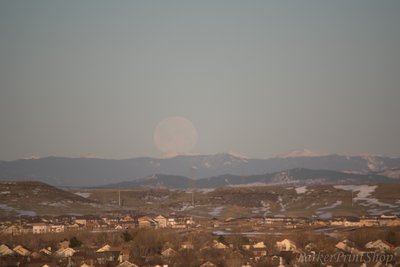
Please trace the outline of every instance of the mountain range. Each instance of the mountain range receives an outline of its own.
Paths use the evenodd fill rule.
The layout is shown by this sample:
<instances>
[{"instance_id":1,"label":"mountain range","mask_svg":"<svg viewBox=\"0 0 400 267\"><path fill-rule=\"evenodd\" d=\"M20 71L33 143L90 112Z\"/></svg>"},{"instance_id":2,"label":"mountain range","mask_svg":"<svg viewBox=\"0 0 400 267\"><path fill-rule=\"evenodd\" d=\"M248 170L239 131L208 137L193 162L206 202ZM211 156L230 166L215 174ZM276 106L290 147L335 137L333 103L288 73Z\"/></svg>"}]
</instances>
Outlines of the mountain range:
<instances>
[{"instance_id":1,"label":"mountain range","mask_svg":"<svg viewBox=\"0 0 400 267\"><path fill-rule=\"evenodd\" d=\"M170 158L152 158L146 157L116 160L112 159L51 157L32 159L23 159L11 161L0 161L0 180L17 181L23 181L30 180L44 182L56 186L83 187L91 187L119 183L126 181L133 181L159 174L174 176L188 177L201 187L201 181L205 181L204 178L212 177L216 181L225 176L237 179L247 176L247 182L266 182L271 175L275 177L280 172L293 169L326 170L342 173L333 175L340 180L343 175L357 174L364 175L362 179L368 179L372 175L376 175L378 180L385 176L398 179L400 175L400 158L393 158L381 156L348 156L332 154L317 154L305 155L301 153L292 153L288 156L282 156L266 159L253 159L230 153L221 153L212 155L183 155Z\"/></svg>"},{"instance_id":2,"label":"mountain range","mask_svg":"<svg viewBox=\"0 0 400 267\"><path fill-rule=\"evenodd\" d=\"M382 175L370 174L356 174L325 170L314 170L299 168L269 174L259 175L241 176L229 174L218 176L194 180L183 176L168 175L158 174L135 180L106 185L100 187L107 188L158 188L181 189L199 189L224 187L247 186L270 185L296 185L329 184L376 184L400 182L400 180L395 180Z\"/></svg>"}]
</instances>

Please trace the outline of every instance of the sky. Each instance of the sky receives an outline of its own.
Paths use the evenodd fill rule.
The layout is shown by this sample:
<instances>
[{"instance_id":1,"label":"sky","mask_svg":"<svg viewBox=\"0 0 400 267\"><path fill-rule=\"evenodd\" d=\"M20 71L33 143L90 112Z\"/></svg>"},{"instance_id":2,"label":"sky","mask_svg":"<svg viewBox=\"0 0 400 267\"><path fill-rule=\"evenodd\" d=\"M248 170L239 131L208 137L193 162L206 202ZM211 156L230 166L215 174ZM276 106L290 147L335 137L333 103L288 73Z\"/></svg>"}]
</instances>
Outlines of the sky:
<instances>
[{"instance_id":1,"label":"sky","mask_svg":"<svg viewBox=\"0 0 400 267\"><path fill-rule=\"evenodd\" d=\"M126 158L161 155L153 140L154 131L159 122L168 117L179 116L191 121L197 131L198 139L192 153L209 154L232 151L252 157L266 158L295 149L306 149L342 154L377 154L400 157L400 0L383 0L225 1L8 1L0 1L0 160L13 160L18 158L56 156L77 157L88 154L104 158Z\"/></svg>"}]
</instances>

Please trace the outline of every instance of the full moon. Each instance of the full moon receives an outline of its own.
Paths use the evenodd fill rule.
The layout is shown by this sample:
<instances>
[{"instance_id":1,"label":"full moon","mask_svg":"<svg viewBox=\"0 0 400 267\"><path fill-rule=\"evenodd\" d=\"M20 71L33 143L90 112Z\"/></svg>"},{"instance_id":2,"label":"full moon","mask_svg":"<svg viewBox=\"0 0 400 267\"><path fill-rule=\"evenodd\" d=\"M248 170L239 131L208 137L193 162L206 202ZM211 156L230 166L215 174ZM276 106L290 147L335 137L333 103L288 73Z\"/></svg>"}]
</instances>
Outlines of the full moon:
<instances>
[{"instance_id":1,"label":"full moon","mask_svg":"<svg viewBox=\"0 0 400 267\"><path fill-rule=\"evenodd\" d=\"M154 143L156 147L160 150L163 155L177 155L187 153L192 151L196 144L198 139L198 134L192 122L187 119L183 117L177 116L168 117L159 122L155 129L154 134Z\"/></svg>"}]
</instances>

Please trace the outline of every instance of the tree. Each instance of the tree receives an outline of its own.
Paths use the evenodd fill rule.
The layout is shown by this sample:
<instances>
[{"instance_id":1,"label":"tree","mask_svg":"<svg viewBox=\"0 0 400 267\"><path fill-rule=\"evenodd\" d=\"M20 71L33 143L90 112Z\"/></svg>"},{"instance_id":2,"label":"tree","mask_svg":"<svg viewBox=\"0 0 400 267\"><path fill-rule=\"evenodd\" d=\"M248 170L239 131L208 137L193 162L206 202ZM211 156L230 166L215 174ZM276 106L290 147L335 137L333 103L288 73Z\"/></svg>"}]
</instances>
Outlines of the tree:
<instances>
[{"instance_id":1,"label":"tree","mask_svg":"<svg viewBox=\"0 0 400 267\"><path fill-rule=\"evenodd\" d=\"M396 245L396 233L392 230L391 230L387 232L385 239L387 242L393 245Z\"/></svg>"},{"instance_id":2,"label":"tree","mask_svg":"<svg viewBox=\"0 0 400 267\"><path fill-rule=\"evenodd\" d=\"M162 248L162 244L164 243L160 234L160 232L152 230L153 229L143 229L139 231L138 231L133 240L131 249L132 255L136 256L137 257L146 257L151 255L160 253Z\"/></svg>"},{"instance_id":3,"label":"tree","mask_svg":"<svg viewBox=\"0 0 400 267\"><path fill-rule=\"evenodd\" d=\"M127 230L123 232L121 236L122 238L125 242L129 242L129 241L133 240L133 237Z\"/></svg>"},{"instance_id":4,"label":"tree","mask_svg":"<svg viewBox=\"0 0 400 267\"><path fill-rule=\"evenodd\" d=\"M70 239L70 246L71 248L80 247L82 245L82 241L78 240L75 236L71 238Z\"/></svg>"},{"instance_id":5,"label":"tree","mask_svg":"<svg viewBox=\"0 0 400 267\"><path fill-rule=\"evenodd\" d=\"M224 244L226 243L225 238L223 235L222 235L218 236L218 237L217 241Z\"/></svg>"}]
</instances>

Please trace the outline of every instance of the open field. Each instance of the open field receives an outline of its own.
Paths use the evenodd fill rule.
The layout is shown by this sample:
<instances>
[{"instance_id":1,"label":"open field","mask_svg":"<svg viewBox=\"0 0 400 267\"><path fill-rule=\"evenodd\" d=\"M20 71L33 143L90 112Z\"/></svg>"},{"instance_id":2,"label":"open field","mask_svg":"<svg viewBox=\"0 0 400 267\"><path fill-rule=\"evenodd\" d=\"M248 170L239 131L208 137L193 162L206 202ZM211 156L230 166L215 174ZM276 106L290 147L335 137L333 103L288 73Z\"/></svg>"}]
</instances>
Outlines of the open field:
<instances>
[{"instance_id":1,"label":"open field","mask_svg":"<svg viewBox=\"0 0 400 267\"><path fill-rule=\"evenodd\" d=\"M298 187L290 186L227 187L207 190L172 190L159 188L147 189L67 189L63 190L38 182L1 182L0 187L0 216L27 215L93 214L116 210L129 210L144 214L161 214L178 213L207 218L218 217L216 218L264 216L280 216L329 218L333 216L350 216L390 214L400 214L399 184L359 185L314 185Z\"/></svg>"},{"instance_id":2,"label":"open field","mask_svg":"<svg viewBox=\"0 0 400 267\"><path fill-rule=\"evenodd\" d=\"M381 184L379 185L357 185L351 186L315 185L303 187L270 186L250 187L229 187L212 190L197 190L191 191L159 189L101 189L85 190L89 198L104 205L118 205L119 193L121 197L121 208L134 210L145 213L163 213L180 212L199 217L218 217L222 218L252 216L284 216L307 217L316 216L324 218L335 216L357 216L367 214L375 215L385 213L400 214L400 200L398 195L400 184L387 185Z\"/></svg>"}]
</instances>

